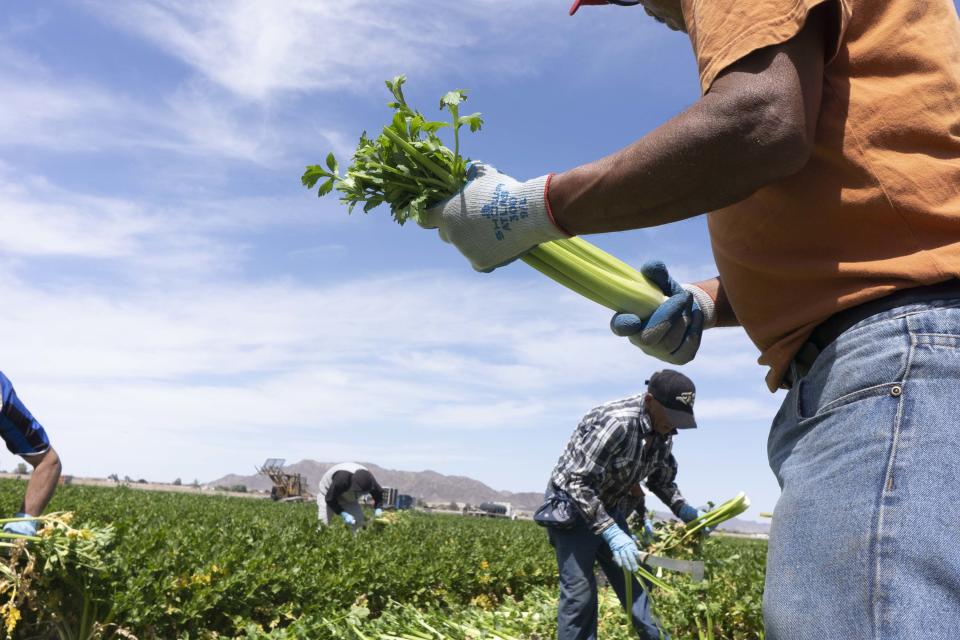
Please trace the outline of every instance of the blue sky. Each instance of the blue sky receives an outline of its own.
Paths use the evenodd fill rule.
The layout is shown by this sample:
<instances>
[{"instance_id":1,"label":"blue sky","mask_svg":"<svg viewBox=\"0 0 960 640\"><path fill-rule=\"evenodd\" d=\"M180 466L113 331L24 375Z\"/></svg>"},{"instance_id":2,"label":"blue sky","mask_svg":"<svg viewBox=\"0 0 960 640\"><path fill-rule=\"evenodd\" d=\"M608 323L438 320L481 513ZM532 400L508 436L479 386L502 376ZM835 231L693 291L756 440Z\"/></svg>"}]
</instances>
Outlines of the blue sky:
<instances>
[{"instance_id":1,"label":"blue sky","mask_svg":"<svg viewBox=\"0 0 960 640\"><path fill-rule=\"evenodd\" d=\"M128 2L6 2L0 10L0 271L4 284L2 367L45 426L71 474L208 480L228 472L249 472L266 457L369 460L386 467L469 475L502 490L540 490L579 418L595 404L640 391L645 377L661 366L607 331L609 314L519 264L482 276L432 233L393 224L385 211L349 217L334 199L319 200L298 184L304 165L320 161L329 149L346 158L361 130L376 130L386 119L384 78L407 73L409 101L429 111L446 89L469 88L469 109L484 112L486 129L466 141L466 151L521 179L567 169L620 148L698 99L698 84L689 42L633 9L591 6L568 18L566 0L439 2L184 0ZM780 399L766 391L755 350L739 329L709 332L697 361L683 369L697 382L700 431L678 437L679 484L691 501L724 500L745 489L759 511L772 509L779 491L765 461L766 431ZM683 281L715 274L703 217L665 228L589 238L634 265L661 257Z\"/></svg>"}]
</instances>

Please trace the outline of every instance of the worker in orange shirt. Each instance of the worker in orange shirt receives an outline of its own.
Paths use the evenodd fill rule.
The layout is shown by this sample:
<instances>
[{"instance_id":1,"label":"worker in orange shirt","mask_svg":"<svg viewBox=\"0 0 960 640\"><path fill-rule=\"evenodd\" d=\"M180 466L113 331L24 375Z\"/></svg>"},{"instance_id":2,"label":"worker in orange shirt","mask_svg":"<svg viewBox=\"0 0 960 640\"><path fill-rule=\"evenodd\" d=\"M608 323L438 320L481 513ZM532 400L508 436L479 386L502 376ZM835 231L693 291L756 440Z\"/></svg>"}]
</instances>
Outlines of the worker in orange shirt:
<instances>
[{"instance_id":1,"label":"worker in orange shirt","mask_svg":"<svg viewBox=\"0 0 960 640\"><path fill-rule=\"evenodd\" d=\"M840 638L948 638L960 627L960 509L951 498L960 488L960 278L960 26L952 0L610 0L576 0L571 13L584 5L638 5L672 29L688 32L698 63L702 97L683 113L614 154L564 172L522 182L483 164L473 167L463 192L430 210L424 222L461 251L478 271L489 271L515 259L539 243L567 236L653 227L706 213L718 277L703 282L678 284L663 263L651 262L641 268L669 297L648 319L618 313L611 328L648 354L677 365L694 359L705 328L740 325L757 346L770 390L789 389L769 435L768 458L782 488L771 533L764 603L766 635L770 640Z\"/></svg>"}]
</instances>

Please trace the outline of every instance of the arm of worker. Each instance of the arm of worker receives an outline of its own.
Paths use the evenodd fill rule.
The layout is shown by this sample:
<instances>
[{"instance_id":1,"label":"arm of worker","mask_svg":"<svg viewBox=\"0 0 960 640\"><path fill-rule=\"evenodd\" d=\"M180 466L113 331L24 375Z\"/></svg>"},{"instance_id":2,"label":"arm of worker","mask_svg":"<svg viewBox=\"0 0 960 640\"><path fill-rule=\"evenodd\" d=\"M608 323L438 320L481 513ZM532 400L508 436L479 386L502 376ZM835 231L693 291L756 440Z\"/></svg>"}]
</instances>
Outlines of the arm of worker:
<instances>
[{"instance_id":1,"label":"arm of worker","mask_svg":"<svg viewBox=\"0 0 960 640\"><path fill-rule=\"evenodd\" d=\"M690 507L680 491L675 481L678 470L678 465L673 453L668 453L647 478L646 482L647 488L663 502L677 517L686 522L685 516L689 515Z\"/></svg>"},{"instance_id":2,"label":"arm of worker","mask_svg":"<svg viewBox=\"0 0 960 640\"><path fill-rule=\"evenodd\" d=\"M550 205L558 224L572 234L598 233L655 226L677 221L739 202L760 188L795 173L806 165L812 152L821 100L825 51L823 15L815 9L803 31L785 43L755 51L723 70L706 94L689 109L626 148L604 158L555 176L550 184Z\"/></svg>"},{"instance_id":3,"label":"arm of worker","mask_svg":"<svg viewBox=\"0 0 960 640\"><path fill-rule=\"evenodd\" d=\"M737 203L761 188L797 172L805 166L812 153L821 98L825 50L825 19L816 8L800 33L784 43L755 51L727 67L713 82L708 92L689 109L620 151L599 160L562 173L521 182L482 165L461 193L428 211L423 225L437 228L442 239L454 244L478 271L489 271L514 259L540 243L565 236L645 228L681 220ZM514 222L509 214L519 214Z\"/></svg>"},{"instance_id":4,"label":"arm of worker","mask_svg":"<svg viewBox=\"0 0 960 640\"><path fill-rule=\"evenodd\" d=\"M626 438L626 429L619 421L607 418L603 423L594 425L591 429L577 431L582 435L574 457L568 461L568 467L563 471L567 480L563 487L578 507L592 532L599 533L612 526L616 526L613 518L607 511L599 495L598 489L607 471L609 465Z\"/></svg>"},{"instance_id":5,"label":"arm of worker","mask_svg":"<svg viewBox=\"0 0 960 640\"><path fill-rule=\"evenodd\" d=\"M56 451L51 446L44 453L23 457L33 468L21 507L15 517L34 517L42 515L53 495L58 484L62 469L62 463ZM37 521L21 521L6 524L3 528L4 532L22 535L36 535L37 529Z\"/></svg>"},{"instance_id":6,"label":"arm of worker","mask_svg":"<svg viewBox=\"0 0 960 640\"><path fill-rule=\"evenodd\" d=\"M352 482L352 474L347 471L338 471L332 476L330 488L325 497L325 501L328 507L336 514L340 514L344 511L339 503L339 499L345 492L349 490Z\"/></svg>"},{"instance_id":7,"label":"arm of worker","mask_svg":"<svg viewBox=\"0 0 960 640\"><path fill-rule=\"evenodd\" d=\"M374 516L378 517L382 515L383 505L383 490L374 477L371 492L374 503Z\"/></svg>"},{"instance_id":8,"label":"arm of worker","mask_svg":"<svg viewBox=\"0 0 960 640\"><path fill-rule=\"evenodd\" d=\"M51 447L41 454L23 457L33 468L27 487L21 511L34 517L42 514L51 499L56 488L62 471L62 465L59 454Z\"/></svg>"}]
</instances>

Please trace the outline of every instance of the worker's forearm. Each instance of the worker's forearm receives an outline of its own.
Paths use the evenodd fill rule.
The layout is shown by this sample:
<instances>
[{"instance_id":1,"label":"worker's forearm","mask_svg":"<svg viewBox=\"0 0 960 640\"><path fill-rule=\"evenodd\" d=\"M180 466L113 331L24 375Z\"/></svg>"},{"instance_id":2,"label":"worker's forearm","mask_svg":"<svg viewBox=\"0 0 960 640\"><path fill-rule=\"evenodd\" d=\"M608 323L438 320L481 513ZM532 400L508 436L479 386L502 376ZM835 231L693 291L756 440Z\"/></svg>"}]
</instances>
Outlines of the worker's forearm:
<instances>
[{"instance_id":1,"label":"worker's forearm","mask_svg":"<svg viewBox=\"0 0 960 640\"><path fill-rule=\"evenodd\" d=\"M763 186L795 171L796 159L804 151L787 129L780 130L773 124L767 105L758 97L707 94L687 111L625 148L607 157L554 176L550 184L549 198L553 214L561 227L574 235L617 231L655 226L688 218L739 202Z\"/></svg>"},{"instance_id":2,"label":"worker's forearm","mask_svg":"<svg viewBox=\"0 0 960 640\"><path fill-rule=\"evenodd\" d=\"M714 306L716 322L713 326L718 327L729 327L740 326L740 323L730 304L725 292L721 281L718 276L713 279L692 283L706 292L714 301Z\"/></svg>"},{"instance_id":3,"label":"worker's forearm","mask_svg":"<svg viewBox=\"0 0 960 640\"><path fill-rule=\"evenodd\" d=\"M35 466L28 483L23 503L21 507L22 512L32 516L38 516L42 514L49 502L57 486L61 473L62 465L57 453L52 448L35 461L28 459Z\"/></svg>"},{"instance_id":4,"label":"worker's forearm","mask_svg":"<svg viewBox=\"0 0 960 640\"><path fill-rule=\"evenodd\" d=\"M343 510L338 501L335 497L334 499L326 499L325 502L328 508L332 510L335 514L339 515Z\"/></svg>"}]
</instances>

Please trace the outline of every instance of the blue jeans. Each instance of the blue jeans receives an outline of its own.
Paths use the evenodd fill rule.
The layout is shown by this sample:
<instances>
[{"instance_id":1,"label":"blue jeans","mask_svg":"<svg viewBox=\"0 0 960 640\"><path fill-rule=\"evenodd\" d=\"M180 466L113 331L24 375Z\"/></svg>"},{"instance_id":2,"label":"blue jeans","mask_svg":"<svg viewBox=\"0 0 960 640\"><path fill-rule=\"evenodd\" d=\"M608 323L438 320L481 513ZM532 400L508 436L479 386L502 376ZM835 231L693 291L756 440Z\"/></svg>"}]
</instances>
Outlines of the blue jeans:
<instances>
[{"instance_id":1,"label":"blue jeans","mask_svg":"<svg viewBox=\"0 0 960 640\"><path fill-rule=\"evenodd\" d=\"M764 599L764 614L767 640L861 639L880 640L935 640L960 638L960 345L960 299L904 306L872 316L851 327L821 353L809 371L788 393L771 429L768 445L769 462L782 488L771 530Z\"/></svg>"},{"instance_id":2,"label":"blue jeans","mask_svg":"<svg viewBox=\"0 0 960 640\"><path fill-rule=\"evenodd\" d=\"M598 562L623 606L626 600L625 583L622 569L616 564L606 542L581 522L572 530L547 529L551 544L555 547L559 569L560 585L560 595L558 609L558 640L597 640L598 594L594 566ZM657 640L670 638L665 632L661 633L652 614L649 601L643 589L635 578L631 578L633 601L631 610L635 628L642 640ZM617 518L617 523L624 531L630 532L623 518Z\"/></svg>"}]
</instances>

